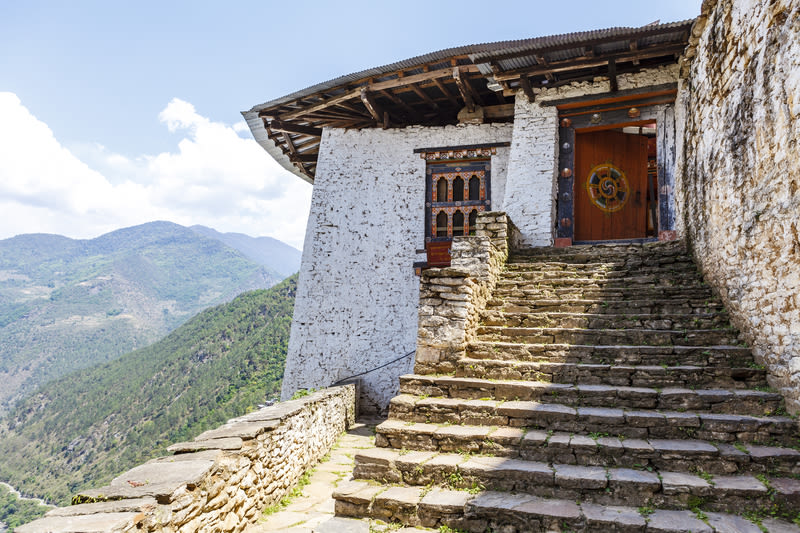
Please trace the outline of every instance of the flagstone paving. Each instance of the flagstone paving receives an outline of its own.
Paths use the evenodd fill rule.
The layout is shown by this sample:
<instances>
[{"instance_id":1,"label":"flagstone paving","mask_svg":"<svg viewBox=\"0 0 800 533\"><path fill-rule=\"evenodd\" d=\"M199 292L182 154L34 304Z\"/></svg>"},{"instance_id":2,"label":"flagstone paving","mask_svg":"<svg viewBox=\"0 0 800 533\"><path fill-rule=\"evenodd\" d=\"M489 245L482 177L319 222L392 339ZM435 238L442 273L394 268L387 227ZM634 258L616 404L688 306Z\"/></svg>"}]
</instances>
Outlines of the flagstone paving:
<instances>
[{"instance_id":1,"label":"flagstone paving","mask_svg":"<svg viewBox=\"0 0 800 533\"><path fill-rule=\"evenodd\" d=\"M379 419L361 419L342 437L326 459L316 467L310 477L309 482L302 490L302 494L293 498L287 506L271 514L263 516L257 523L247 528L244 533L376 533L386 531L409 533L432 531L427 529L411 528L397 529L396 525L391 526L379 520L343 518L334 516L334 501L331 495L339 483L350 480L353 472L355 454L374 447L374 427L383 421Z\"/></svg>"}]
</instances>

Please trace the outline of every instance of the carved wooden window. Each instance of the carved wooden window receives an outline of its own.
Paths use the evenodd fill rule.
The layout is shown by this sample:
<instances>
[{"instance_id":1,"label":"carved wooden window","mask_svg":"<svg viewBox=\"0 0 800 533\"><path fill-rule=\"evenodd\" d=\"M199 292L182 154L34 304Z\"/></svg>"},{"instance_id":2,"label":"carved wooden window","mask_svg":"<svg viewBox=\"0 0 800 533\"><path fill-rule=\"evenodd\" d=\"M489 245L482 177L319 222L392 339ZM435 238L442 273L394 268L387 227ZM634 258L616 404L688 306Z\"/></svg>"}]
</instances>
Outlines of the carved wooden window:
<instances>
[{"instance_id":1,"label":"carved wooden window","mask_svg":"<svg viewBox=\"0 0 800 533\"><path fill-rule=\"evenodd\" d=\"M426 243L448 242L455 236L473 234L478 212L490 209L490 159L464 160L429 163L427 167L426 220Z\"/></svg>"}]
</instances>

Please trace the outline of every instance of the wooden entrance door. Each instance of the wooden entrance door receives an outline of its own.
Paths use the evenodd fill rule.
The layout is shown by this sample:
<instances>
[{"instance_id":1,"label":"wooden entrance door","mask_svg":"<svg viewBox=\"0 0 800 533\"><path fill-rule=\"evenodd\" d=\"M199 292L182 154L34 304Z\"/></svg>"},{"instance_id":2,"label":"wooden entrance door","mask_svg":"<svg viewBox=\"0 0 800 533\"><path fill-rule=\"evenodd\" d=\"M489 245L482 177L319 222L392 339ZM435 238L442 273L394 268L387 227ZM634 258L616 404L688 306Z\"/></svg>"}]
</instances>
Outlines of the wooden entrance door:
<instances>
[{"instance_id":1,"label":"wooden entrance door","mask_svg":"<svg viewBox=\"0 0 800 533\"><path fill-rule=\"evenodd\" d=\"M575 151L574 209L575 225L574 240L579 241L589 241L642 238L646 237L647 171L648 142L645 136L608 130L576 134Z\"/></svg>"}]
</instances>

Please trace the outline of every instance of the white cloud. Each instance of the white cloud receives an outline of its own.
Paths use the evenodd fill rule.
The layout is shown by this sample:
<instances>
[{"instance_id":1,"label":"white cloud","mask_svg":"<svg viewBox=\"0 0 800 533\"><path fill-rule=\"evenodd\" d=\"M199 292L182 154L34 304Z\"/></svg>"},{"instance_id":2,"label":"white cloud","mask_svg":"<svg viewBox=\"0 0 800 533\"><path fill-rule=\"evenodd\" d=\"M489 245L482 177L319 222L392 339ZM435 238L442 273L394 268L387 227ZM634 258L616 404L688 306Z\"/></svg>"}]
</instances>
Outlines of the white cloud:
<instances>
[{"instance_id":1,"label":"white cloud","mask_svg":"<svg viewBox=\"0 0 800 533\"><path fill-rule=\"evenodd\" d=\"M111 152L98 143L84 143L67 149L59 143L48 126L30 113L14 93L0 93L0 207L4 215L0 220L0 239L20 233L40 232L57 233L73 237L92 237L114 229L158 219L168 220L184 225L201 224L220 230L272 236L300 248L302 244L312 187L278 166L252 138L242 138L242 122L231 126L202 117L190 103L174 98L159 115L159 119L169 130L183 135L175 150L154 155L143 155L133 159Z\"/></svg>"}]
</instances>

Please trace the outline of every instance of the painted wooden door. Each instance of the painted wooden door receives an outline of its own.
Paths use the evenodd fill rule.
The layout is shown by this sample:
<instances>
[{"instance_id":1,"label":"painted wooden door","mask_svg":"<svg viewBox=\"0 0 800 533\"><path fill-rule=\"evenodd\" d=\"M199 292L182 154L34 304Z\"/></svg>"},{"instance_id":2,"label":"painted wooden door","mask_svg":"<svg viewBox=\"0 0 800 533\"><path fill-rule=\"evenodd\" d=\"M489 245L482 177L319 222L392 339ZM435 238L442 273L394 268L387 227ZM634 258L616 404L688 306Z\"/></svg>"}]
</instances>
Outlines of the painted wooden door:
<instances>
[{"instance_id":1,"label":"painted wooden door","mask_svg":"<svg viewBox=\"0 0 800 533\"><path fill-rule=\"evenodd\" d=\"M609 130L577 133L575 147L575 170L574 193L575 241L587 241L644 238L646 234L647 174L648 140L644 136Z\"/></svg>"}]
</instances>

